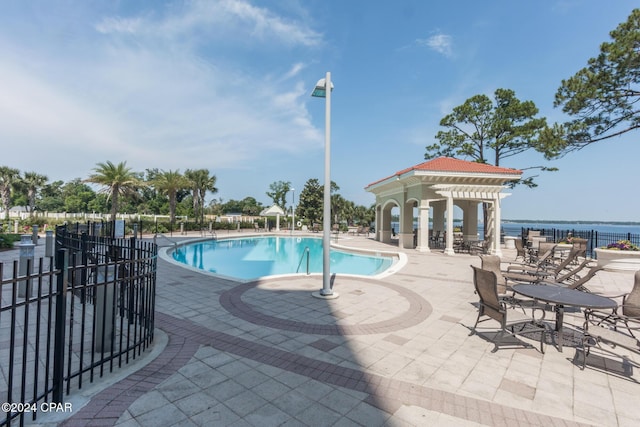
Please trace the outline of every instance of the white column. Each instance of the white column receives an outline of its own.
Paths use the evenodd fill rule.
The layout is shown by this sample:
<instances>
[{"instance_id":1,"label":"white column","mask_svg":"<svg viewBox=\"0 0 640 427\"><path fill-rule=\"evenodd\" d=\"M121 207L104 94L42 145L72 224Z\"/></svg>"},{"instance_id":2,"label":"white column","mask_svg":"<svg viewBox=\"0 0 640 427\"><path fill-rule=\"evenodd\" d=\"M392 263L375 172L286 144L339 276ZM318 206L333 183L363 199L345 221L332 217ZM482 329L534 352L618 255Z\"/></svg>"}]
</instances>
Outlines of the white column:
<instances>
[{"instance_id":1,"label":"white column","mask_svg":"<svg viewBox=\"0 0 640 427\"><path fill-rule=\"evenodd\" d=\"M381 237L382 211L380 206L378 204L375 209L375 223L374 221L375 229L375 240L377 241L381 241Z\"/></svg>"},{"instance_id":2,"label":"white column","mask_svg":"<svg viewBox=\"0 0 640 427\"><path fill-rule=\"evenodd\" d=\"M502 256L500 240L501 224L501 202L500 194L498 193L494 202L494 228L493 241L494 245L493 254L498 256Z\"/></svg>"},{"instance_id":3,"label":"white column","mask_svg":"<svg viewBox=\"0 0 640 427\"><path fill-rule=\"evenodd\" d=\"M401 209L400 221L399 242L399 247L407 249L413 249L413 203L408 203L405 201L403 201Z\"/></svg>"},{"instance_id":4,"label":"white column","mask_svg":"<svg viewBox=\"0 0 640 427\"><path fill-rule=\"evenodd\" d=\"M380 236L380 241L383 243L391 243L391 208L384 207L386 208L381 209L381 213Z\"/></svg>"},{"instance_id":5,"label":"white column","mask_svg":"<svg viewBox=\"0 0 640 427\"><path fill-rule=\"evenodd\" d=\"M455 253L453 247L454 236L453 217L453 212L454 208L453 201L453 195L449 194L446 201L447 202L447 206L446 237L446 247L444 253L448 255L454 255Z\"/></svg>"},{"instance_id":6,"label":"white column","mask_svg":"<svg viewBox=\"0 0 640 427\"><path fill-rule=\"evenodd\" d=\"M474 201L465 201L465 207L463 210L463 232L465 241L474 241L478 239L477 231L478 217L478 203Z\"/></svg>"},{"instance_id":7,"label":"white column","mask_svg":"<svg viewBox=\"0 0 640 427\"><path fill-rule=\"evenodd\" d=\"M422 200L419 207L418 231L418 235L417 250L421 252L430 252L429 243L429 212L430 208L428 200Z\"/></svg>"}]
</instances>

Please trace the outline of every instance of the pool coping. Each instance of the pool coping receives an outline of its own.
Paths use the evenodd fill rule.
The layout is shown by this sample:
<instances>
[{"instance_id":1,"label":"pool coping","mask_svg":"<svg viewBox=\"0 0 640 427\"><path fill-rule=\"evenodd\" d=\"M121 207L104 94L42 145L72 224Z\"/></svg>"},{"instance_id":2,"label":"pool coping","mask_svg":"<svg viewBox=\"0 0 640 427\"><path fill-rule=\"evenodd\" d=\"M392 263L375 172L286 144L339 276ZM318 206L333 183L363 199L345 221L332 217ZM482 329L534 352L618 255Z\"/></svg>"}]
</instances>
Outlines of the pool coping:
<instances>
[{"instance_id":1,"label":"pool coping","mask_svg":"<svg viewBox=\"0 0 640 427\"><path fill-rule=\"evenodd\" d=\"M290 238L293 236L282 236L272 233L264 233L266 234L254 235L232 236L219 238L205 237L198 237L177 242L172 246L159 248L158 255L161 259L179 267L214 277L243 284L254 282L260 280L267 280L281 278L290 278L316 276L320 276L324 273L294 273L270 275L247 279L243 279L235 277L207 271L174 260L169 253L179 247L200 242L213 241L222 241L261 237L277 237ZM331 247L336 249L358 254L380 256L386 256L392 258L392 264L382 272L375 275L363 275L343 273L339 273L342 277L365 278L379 280L394 274L402 269L407 263L408 258L405 253L392 251L371 250L346 246L331 242ZM316 237L304 235L305 238L316 238Z\"/></svg>"}]
</instances>

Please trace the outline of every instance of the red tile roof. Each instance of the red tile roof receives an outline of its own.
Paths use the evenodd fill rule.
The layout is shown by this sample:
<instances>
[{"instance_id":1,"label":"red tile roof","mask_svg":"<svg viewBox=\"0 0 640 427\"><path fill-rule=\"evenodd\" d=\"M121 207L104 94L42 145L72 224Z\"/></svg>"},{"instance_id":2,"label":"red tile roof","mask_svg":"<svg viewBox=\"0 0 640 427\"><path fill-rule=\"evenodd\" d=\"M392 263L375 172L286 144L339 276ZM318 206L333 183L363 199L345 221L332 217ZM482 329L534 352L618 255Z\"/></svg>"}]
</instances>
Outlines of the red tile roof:
<instances>
[{"instance_id":1,"label":"red tile roof","mask_svg":"<svg viewBox=\"0 0 640 427\"><path fill-rule=\"evenodd\" d=\"M446 157L439 157L399 171L390 176L374 182L368 185L367 187L378 183L395 176L400 176L412 171L452 172L488 174L515 175L523 174L521 170L499 167L487 164Z\"/></svg>"}]
</instances>

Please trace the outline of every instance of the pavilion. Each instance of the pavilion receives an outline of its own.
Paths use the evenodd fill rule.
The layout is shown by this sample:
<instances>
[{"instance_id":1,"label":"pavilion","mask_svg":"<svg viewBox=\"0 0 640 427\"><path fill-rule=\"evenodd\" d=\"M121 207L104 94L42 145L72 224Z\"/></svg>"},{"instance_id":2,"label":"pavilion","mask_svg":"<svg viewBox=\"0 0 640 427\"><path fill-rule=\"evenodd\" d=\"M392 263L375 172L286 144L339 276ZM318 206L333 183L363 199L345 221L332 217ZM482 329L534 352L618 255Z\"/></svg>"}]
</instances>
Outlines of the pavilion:
<instances>
[{"instance_id":1,"label":"pavilion","mask_svg":"<svg viewBox=\"0 0 640 427\"><path fill-rule=\"evenodd\" d=\"M269 216L276 216L276 231L280 231L280 216L285 214L282 208L280 208L277 204L273 204L271 207L263 209L260 213L259 215L264 217ZM264 227L267 228L269 227Z\"/></svg>"},{"instance_id":2,"label":"pavilion","mask_svg":"<svg viewBox=\"0 0 640 427\"><path fill-rule=\"evenodd\" d=\"M478 239L478 208L481 203L488 203L487 232L489 253L501 255L500 243L501 199L511 194L503 192L509 182L520 179L523 171L447 157L440 157L399 171L392 175L369 184L364 189L376 195L375 210L375 240L387 243L391 241L392 234L391 221L391 210L395 207L399 207L399 247L404 248L414 248L423 252L429 252L430 231L429 226L430 211L432 208L433 232L446 232L446 236L454 236L453 214L454 206L458 206L463 212L462 234L465 241L473 241ZM453 239L447 238L444 253L450 255L454 254ZM414 208L418 209L418 227L415 231L417 239L414 239Z\"/></svg>"}]
</instances>

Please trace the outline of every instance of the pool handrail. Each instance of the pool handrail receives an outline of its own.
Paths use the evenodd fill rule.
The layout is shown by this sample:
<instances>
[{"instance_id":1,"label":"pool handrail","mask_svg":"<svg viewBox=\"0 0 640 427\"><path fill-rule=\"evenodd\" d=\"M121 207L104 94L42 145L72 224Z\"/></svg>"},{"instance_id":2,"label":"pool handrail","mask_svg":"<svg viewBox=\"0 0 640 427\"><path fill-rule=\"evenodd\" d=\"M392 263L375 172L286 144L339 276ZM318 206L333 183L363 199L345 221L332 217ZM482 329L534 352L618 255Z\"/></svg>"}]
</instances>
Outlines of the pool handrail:
<instances>
[{"instance_id":1,"label":"pool handrail","mask_svg":"<svg viewBox=\"0 0 640 427\"><path fill-rule=\"evenodd\" d=\"M298 272L303 260L306 253L306 274L309 275L309 264L310 250L308 246L306 246L298 264L296 271L297 274Z\"/></svg>"}]
</instances>

